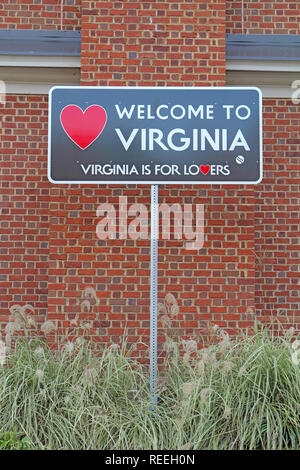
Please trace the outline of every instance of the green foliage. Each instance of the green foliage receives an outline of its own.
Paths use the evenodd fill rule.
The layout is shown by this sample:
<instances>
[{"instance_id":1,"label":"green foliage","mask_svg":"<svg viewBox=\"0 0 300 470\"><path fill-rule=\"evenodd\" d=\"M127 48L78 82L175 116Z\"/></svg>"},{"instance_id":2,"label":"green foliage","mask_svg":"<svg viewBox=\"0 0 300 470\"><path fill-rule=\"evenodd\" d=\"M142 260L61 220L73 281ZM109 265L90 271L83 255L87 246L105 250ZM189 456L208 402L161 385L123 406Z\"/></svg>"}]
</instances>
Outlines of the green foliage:
<instances>
[{"instance_id":1,"label":"green foliage","mask_svg":"<svg viewBox=\"0 0 300 470\"><path fill-rule=\"evenodd\" d=\"M30 443L29 439L25 436L25 437L20 436L17 432L15 428L13 431L9 432L4 432L0 437L0 450L27 450L31 449Z\"/></svg>"},{"instance_id":2,"label":"green foliage","mask_svg":"<svg viewBox=\"0 0 300 470\"><path fill-rule=\"evenodd\" d=\"M173 344L160 375L159 398L158 405L153 411L149 388L148 370L130 358L124 350L107 349L98 355L86 344L69 343L58 352L49 351L45 342L29 340L18 341L5 366L0 368L0 448L7 449L25 448L48 449L137 449L298 449L300 432L300 367L295 360L295 347L288 338L273 336L272 332L264 330L251 337L232 342L224 333L219 343L199 351L193 351L183 359L178 346Z\"/></svg>"}]
</instances>

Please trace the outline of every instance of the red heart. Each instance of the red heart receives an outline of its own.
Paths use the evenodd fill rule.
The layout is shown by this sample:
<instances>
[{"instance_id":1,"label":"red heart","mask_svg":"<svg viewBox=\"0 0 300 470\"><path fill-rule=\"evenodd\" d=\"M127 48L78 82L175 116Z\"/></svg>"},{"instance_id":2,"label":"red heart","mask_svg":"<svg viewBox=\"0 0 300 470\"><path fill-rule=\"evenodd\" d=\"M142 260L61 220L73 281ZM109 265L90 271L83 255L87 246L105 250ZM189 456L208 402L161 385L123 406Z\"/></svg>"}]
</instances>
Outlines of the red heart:
<instances>
[{"instance_id":1,"label":"red heart","mask_svg":"<svg viewBox=\"0 0 300 470\"><path fill-rule=\"evenodd\" d=\"M209 172L210 168L210 165L201 165L200 168L201 172L205 175Z\"/></svg>"},{"instance_id":2,"label":"red heart","mask_svg":"<svg viewBox=\"0 0 300 470\"><path fill-rule=\"evenodd\" d=\"M60 117L61 123L64 130L71 140L83 150L93 143L99 136L104 128L107 120L107 115L105 109L98 105L91 105L83 112L81 108L75 105L69 105L62 109Z\"/></svg>"}]
</instances>

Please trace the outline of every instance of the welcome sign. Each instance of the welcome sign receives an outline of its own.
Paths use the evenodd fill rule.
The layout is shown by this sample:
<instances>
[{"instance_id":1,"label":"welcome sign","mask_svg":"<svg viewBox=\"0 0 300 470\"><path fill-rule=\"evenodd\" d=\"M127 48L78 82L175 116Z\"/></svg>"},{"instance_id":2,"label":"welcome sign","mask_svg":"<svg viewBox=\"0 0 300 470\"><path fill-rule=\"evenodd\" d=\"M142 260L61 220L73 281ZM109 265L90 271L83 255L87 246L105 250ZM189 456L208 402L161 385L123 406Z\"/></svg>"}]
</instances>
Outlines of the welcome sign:
<instances>
[{"instance_id":1,"label":"welcome sign","mask_svg":"<svg viewBox=\"0 0 300 470\"><path fill-rule=\"evenodd\" d=\"M258 184L262 178L262 101L260 89L254 88L204 88L166 87L162 88L136 87L55 87L50 90L49 103L48 178L53 183L115 183L184 184Z\"/></svg>"}]
</instances>

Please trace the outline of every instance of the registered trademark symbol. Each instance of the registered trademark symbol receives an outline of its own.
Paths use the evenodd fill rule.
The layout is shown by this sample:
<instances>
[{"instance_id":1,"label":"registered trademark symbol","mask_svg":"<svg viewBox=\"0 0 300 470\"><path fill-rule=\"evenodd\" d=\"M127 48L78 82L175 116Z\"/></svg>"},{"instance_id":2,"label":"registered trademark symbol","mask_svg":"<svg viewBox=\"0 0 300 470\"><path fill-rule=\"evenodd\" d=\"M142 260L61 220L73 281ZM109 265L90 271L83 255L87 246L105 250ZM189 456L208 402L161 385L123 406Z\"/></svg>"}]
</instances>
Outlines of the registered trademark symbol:
<instances>
[{"instance_id":1,"label":"registered trademark symbol","mask_svg":"<svg viewBox=\"0 0 300 470\"><path fill-rule=\"evenodd\" d=\"M236 157L236 163L240 164L244 163L245 159L244 156L240 155Z\"/></svg>"}]
</instances>

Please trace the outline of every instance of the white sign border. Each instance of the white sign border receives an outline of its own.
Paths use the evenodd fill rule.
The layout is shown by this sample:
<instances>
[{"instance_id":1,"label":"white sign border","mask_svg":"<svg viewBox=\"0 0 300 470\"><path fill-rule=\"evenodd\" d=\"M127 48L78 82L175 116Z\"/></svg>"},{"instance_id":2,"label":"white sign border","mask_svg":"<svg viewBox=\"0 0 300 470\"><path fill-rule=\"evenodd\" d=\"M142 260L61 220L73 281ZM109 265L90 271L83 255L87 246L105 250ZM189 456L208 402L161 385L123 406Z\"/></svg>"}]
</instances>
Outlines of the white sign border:
<instances>
[{"instance_id":1,"label":"white sign border","mask_svg":"<svg viewBox=\"0 0 300 470\"><path fill-rule=\"evenodd\" d=\"M78 184L101 185L117 185L121 184L130 185L128 184L135 185L139 184L148 185L154 184L163 185L244 185L255 185L260 183L263 178L263 123L262 100L262 91L257 87L181 87L177 87L131 86L54 86L49 90L48 117L48 158L47 177L50 182L57 185L62 184ZM143 180L127 181L122 180L120 181L113 180L113 181L100 180L96 181L82 181L74 180L68 181L62 180L58 181L52 179L50 174L51 164L51 124L52 92L57 89L91 89L106 90L104 89L115 90L120 89L124 90L129 89L150 90L162 90L166 89L177 90L216 90L220 91L227 90L256 90L259 95L259 114L260 144L259 148L260 152L259 159L260 178L256 181L211 181L207 182L203 181L199 182L195 181L147 181Z\"/></svg>"}]
</instances>

